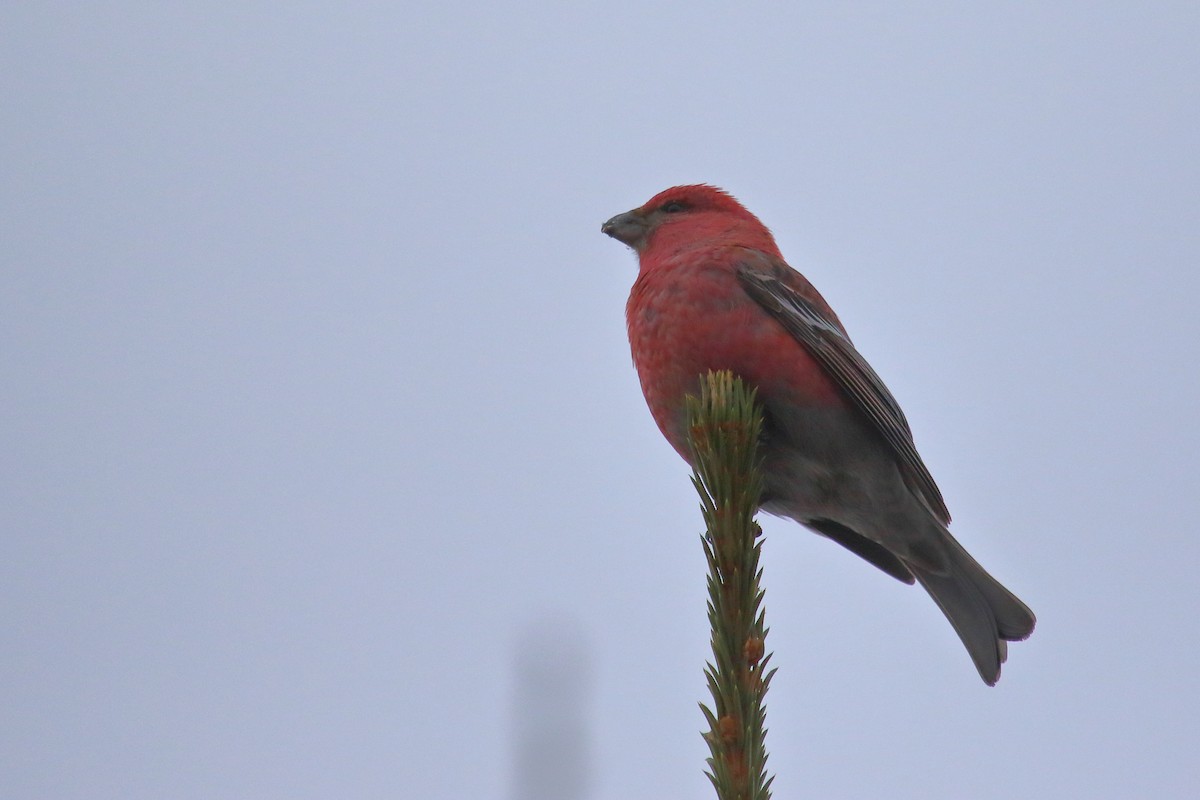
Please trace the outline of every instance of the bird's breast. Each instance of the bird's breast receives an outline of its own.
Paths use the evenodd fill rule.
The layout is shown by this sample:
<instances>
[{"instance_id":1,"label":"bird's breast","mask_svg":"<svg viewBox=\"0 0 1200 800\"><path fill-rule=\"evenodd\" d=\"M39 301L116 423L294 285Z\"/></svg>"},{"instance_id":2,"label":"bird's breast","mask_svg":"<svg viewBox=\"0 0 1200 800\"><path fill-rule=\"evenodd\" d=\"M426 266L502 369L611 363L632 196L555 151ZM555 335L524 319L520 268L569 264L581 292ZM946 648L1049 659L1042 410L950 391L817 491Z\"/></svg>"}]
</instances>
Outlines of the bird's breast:
<instances>
[{"instance_id":1,"label":"bird's breast","mask_svg":"<svg viewBox=\"0 0 1200 800\"><path fill-rule=\"evenodd\" d=\"M674 448L686 458L685 395L698 393L700 376L711 370L730 370L758 388L761 400L822 404L841 401L834 384L805 349L743 291L732 268L717 265L682 266L642 272L634 286L627 305L627 323L634 364L647 402L654 419Z\"/></svg>"}]
</instances>

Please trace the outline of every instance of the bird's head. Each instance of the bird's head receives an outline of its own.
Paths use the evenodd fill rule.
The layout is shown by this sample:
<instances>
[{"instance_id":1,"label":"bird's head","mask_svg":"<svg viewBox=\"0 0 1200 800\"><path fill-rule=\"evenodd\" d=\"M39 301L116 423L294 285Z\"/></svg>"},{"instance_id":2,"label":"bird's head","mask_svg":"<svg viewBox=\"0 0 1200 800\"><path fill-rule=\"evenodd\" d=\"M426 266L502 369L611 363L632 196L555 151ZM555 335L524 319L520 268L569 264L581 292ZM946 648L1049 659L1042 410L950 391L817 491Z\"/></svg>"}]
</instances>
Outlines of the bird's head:
<instances>
[{"instance_id":1,"label":"bird's head","mask_svg":"<svg viewBox=\"0 0 1200 800\"><path fill-rule=\"evenodd\" d=\"M703 243L733 244L763 250L774 254L778 252L770 232L757 218L728 193L710 185L699 184L678 186L660 192L640 207L613 217L602 225L601 232L628 245L641 255L652 249L668 253Z\"/></svg>"}]
</instances>

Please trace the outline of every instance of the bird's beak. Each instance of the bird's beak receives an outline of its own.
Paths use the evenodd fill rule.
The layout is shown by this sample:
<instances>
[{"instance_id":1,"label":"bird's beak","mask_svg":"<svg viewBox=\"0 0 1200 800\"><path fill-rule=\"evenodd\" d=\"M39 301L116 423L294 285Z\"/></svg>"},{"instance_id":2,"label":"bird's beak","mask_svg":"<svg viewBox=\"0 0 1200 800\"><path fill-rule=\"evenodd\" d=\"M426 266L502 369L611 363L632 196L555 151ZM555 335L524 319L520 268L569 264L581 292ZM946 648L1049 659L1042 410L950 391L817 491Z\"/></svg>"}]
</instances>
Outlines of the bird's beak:
<instances>
[{"instance_id":1,"label":"bird's beak","mask_svg":"<svg viewBox=\"0 0 1200 800\"><path fill-rule=\"evenodd\" d=\"M640 210L636 209L615 216L603 224L601 228L602 233L626 244L636 250L640 251L649 228L648 221Z\"/></svg>"}]
</instances>

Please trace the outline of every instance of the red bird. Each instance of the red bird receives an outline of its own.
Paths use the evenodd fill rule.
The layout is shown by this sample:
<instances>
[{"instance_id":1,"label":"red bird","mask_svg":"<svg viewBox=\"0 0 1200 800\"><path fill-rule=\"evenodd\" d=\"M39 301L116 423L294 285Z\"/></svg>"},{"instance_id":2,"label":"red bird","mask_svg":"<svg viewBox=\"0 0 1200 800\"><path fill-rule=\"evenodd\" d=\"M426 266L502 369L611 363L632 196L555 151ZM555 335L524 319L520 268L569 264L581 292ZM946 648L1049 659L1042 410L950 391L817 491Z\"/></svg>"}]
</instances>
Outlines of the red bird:
<instances>
[{"instance_id":1,"label":"red bird","mask_svg":"<svg viewBox=\"0 0 1200 800\"><path fill-rule=\"evenodd\" d=\"M641 266L627 305L627 323L633 358L651 414L671 445L687 460L685 395L699 393L700 376L711 370L730 370L756 387L765 412L763 510L792 519L834 541L906 584L919 581L949 619L986 683L994 686L1006 656L1006 642L1027 639L1035 625L1034 613L967 554L946 528L951 518L939 490L915 448L908 422L887 387L854 347L836 315L808 280L785 263L770 231L732 196L709 185L690 185L665 190L640 207L604 222L602 232L634 248Z\"/></svg>"}]
</instances>

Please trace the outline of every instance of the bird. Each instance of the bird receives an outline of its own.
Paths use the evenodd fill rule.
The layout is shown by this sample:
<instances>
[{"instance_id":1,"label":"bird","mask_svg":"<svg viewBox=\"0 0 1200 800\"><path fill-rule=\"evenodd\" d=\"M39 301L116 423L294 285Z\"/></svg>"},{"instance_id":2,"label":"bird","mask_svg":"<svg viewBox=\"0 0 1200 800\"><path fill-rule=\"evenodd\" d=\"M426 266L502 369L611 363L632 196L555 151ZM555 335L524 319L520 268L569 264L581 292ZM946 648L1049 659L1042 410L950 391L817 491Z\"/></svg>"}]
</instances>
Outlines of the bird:
<instances>
[{"instance_id":1,"label":"bird","mask_svg":"<svg viewBox=\"0 0 1200 800\"><path fill-rule=\"evenodd\" d=\"M640 266L626 306L626 321L634 365L650 412L667 441L690 464L685 397L698 394L703 374L728 369L756 389L764 420L761 456L764 479L761 510L795 521L838 544L903 583L922 585L948 619L985 683L995 686L1007 655L1007 642L1027 639L1036 625L1034 612L987 572L949 532L950 515L942 494L916 448L908 421L890 391L854 345L835 312L807 279L786 263L769 229L728 192L705 183L667 188L639 207L604 221L600 231L635 250Z\"/></svg>"}]
</instances>

